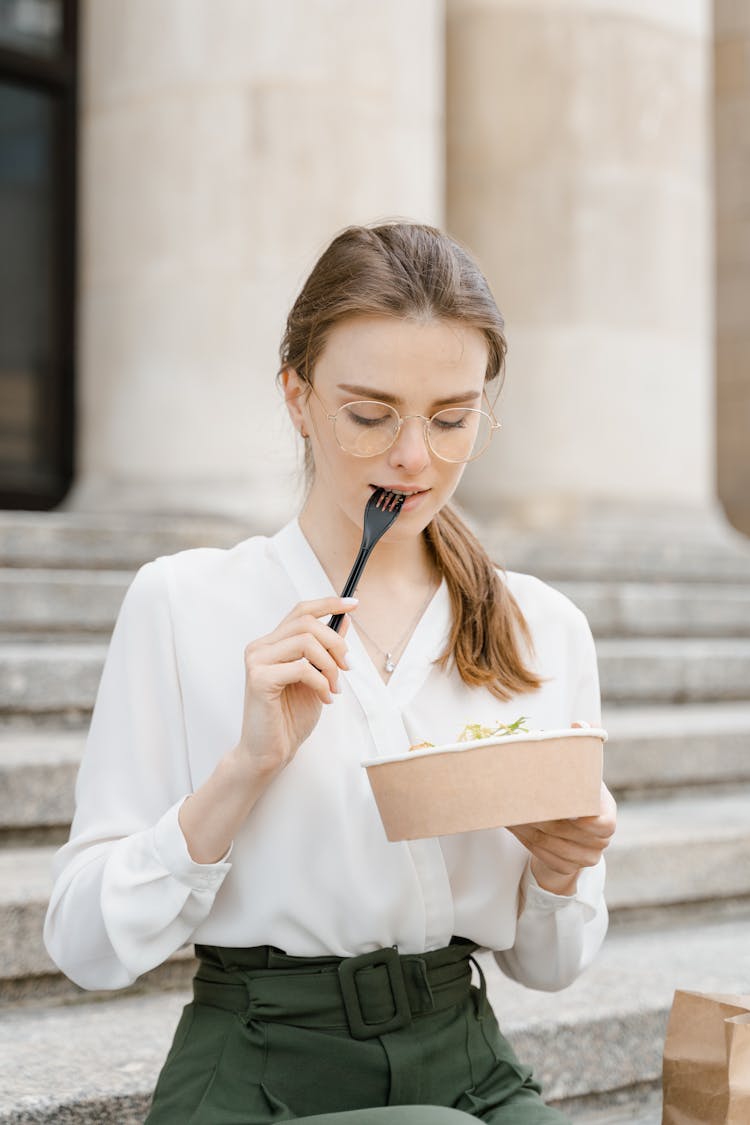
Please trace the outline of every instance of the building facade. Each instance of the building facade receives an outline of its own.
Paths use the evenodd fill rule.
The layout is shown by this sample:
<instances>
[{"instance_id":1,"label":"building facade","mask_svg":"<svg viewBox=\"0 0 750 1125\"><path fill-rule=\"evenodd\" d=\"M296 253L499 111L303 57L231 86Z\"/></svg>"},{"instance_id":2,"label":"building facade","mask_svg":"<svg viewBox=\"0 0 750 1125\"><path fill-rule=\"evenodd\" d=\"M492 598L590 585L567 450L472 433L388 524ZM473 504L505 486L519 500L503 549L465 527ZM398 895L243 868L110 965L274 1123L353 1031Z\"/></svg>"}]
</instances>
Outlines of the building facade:
<instances>
[{"instance_id":1,"label":"building facade","mask_svg":"<svg viewBox=\"0 0 750 1125\"><path fill-rule=\"evenodd\" d=\"M28 503L5 486L6 505L80 510L226 514L275 527L298 503L299 456L275 381L284 316L307 270L334 232L349 223L399 216L441 224L476 253L507 319L509 372L499 406L504 428L488 454L466 472L458 498L479 519L536 527L665 525L750 530L750 338L746 312L750 290L750 9L734 0L445 0L304 2L300 0L82 1L77 7L77 53L67 55L70 89L77 89L77 206L75 291L74 416L47 410L71 446L69 478L59 496ZM19 13L57 9L62 43L75 22L75 5L5 0L2 104L11 106ZM4 344L0 384L7 389L42 361ZM0 199L3 240L12 240L15 221L7 170ZM14 247L3 285L12 290L23 254ZM12 421L3 427L17 442L22 425Z\"/></svg>"}]
</instances>

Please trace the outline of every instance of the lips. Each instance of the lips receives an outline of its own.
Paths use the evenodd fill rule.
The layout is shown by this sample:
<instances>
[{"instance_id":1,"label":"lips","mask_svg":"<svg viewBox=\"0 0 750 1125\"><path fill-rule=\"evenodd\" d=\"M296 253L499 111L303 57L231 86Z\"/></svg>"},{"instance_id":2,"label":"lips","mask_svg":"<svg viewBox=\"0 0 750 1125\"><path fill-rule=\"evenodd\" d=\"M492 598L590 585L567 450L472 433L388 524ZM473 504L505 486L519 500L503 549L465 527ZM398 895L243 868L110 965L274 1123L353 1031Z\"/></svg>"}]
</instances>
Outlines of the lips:
<instances>
[{"instance_id":1,"label":"lips","mask_svg":"<svg viewBox=\"0 0 750 1125\"><path fill-rule=\"evenodd\" d=\"M430 488L416 489L412 486L411 487L396 485L380 485L370 484L369 487L374 490L378 488L381 488L387 491L403 494L408 497L414 495L419 495L428 491Z\"/></svg>"}]
</instances>

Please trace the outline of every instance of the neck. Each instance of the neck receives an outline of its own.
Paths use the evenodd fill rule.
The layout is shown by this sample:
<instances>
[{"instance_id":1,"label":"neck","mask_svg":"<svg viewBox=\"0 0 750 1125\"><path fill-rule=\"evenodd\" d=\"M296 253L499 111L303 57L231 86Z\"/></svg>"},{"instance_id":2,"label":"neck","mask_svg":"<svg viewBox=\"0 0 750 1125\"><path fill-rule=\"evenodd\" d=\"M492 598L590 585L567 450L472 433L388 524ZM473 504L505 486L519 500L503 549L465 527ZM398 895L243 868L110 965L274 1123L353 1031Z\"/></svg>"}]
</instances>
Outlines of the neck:
<instances>
[{"instance_id":1,"label":"neck","mask_svg":"<svg viewBox=\"0 0 750 1125\"><path fill-rule=\"evenodd\" d=\"M364 591L386 586L392 590L418 587L424 590L439 583L440 577L423 534L389 540L390 530L377 544L371 554L360 585ZM298 518L300 527L335 589L342 590L361 544L362 530L340 513L318 513L309 498Z\"/></svg>"}]
</instances>

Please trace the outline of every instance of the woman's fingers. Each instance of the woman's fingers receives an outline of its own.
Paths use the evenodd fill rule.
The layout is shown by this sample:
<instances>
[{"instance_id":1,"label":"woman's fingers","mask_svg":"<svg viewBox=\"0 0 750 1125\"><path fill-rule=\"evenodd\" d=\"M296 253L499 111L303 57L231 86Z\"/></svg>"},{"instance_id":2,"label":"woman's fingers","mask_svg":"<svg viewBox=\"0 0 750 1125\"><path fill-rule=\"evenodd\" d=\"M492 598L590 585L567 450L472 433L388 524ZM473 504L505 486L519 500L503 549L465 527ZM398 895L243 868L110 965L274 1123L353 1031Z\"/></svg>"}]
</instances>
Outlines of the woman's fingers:
<instances>
[{"instance_id":1,"label":"woman's fingers","mask_svg":"<svg viewBox=\"0 0 750 1125\"><path fill-rule=\"evenodd\" d=\"M289 614L271 634L258 639L257 644L266 644L305 632L311 633L332 655L341 668L348 669L347 654L348 647L345 638L349 625L348 614L353 607L345 608L347 599L331 598L313 602L302 603ZM329 617L331 604L336 612L346 612L340 631L336 632L318 617Z\"/></svg>"},{"instance_id":2,"label":"woman's fingers","mask_svg":"<svg viewBox=\"0 0 750 1125\"><path fill-rule=\"evenodd\" d=\"M245 649L245 664L248 688L255 694L273 696L296 684L304 684L316 694L322 703L332 703L332 693L338 693L339 669L348 669L346 634L349 626L348 614L356 607L357 600L334 596L298 603L272 632L251 642ZM322 619L334 613L345 613L340 632L334 632Z\"/></svg>"},{"instance_id":3,"label":"woman's fingers","mask_svg":"<svg viewBox=\"0 0 750 1125\"><path fill-rule=\"evenodd\" d=\"M513 830L513 832L530 852L549 866L554 867L553 858L573 868L597 865L606 845L574 843L564 838L547 835L533 829Z\"/></svg>"},{"instance_id":4,"label":"woman's fingers","mask_svg":"<svg viewBox=\"0 0 750 1125\"><path fill-rule=\"evenodd\" d=\"M251 663L247 666L248 686L257 694L264 695L268 693L272 696L283 693L284 689L297 684L303 684L309 687L319 698L322 703L329 703L333 701L330 680L304 656L300 657L278 663Z\"/></svg>"},{"instance_id":5,"label":"woman's fingers","mask_svg":"<svg viewBox=\"0 0 750 1125\"><path fill-rule=\"evenodd\" d=\"M582 868L596 866L614 834L616 823L616 802L602 781L599 814L591 816L556 820L514 826L509 829L537 860L551 870L561 875L572 875ZM589 727L589 722L574 722L570 725L575 728Z\"/></svg>"},{"instance_id":6,"label":"woman's fingers","mask_svg":"<svg viewBox=\"0 0 750 1125\"><path fill-rule=\"evenodd\" d=\"M569 822L577 828L593 835L612 836L616 828L617 812L617 805L615 799L602 780L600 791L600 812L596 815L576 818Z\"/></svg>"},{"instance_id":7,"label":"woman's fingers","mask_svg":"<svg viewBox=\"0 0 750 1125\"><path fill-rule=\"evenodd\" d=\"M545 865L547 868L559 875L570 876L578 874L583 868L595 866L598 861L598 857L590 862L575 860L567 860L563 858L556 853L542 849L533 851L534 858Z\"/></svg>"},{"instance_id":8,"label":"woman's fingers","mask_svg":"<svg viewBox=\"0 0 750 1125\"><path fill-rule=\"evenodd\" d=\"M601 784L600 814L582 817L539 822L525 826L539 830L543 834L560 837L577 843L599 838L609 840L615 832L617 807L614 798L604 783Z\"/></svg>"},{"instance_id":9,"label":"woman's fingers","mask_svg":"<svg viewBox=\"0 0 750 1125\"><path fill-rule=\"evenodd\" d=\"M572 874L576 868L596 865L613 836L616 823L616 803L604 784L602 784L601 811L598 816L521 825L510 829L519 841L540 861L561 874Z\"/></svg>"},{"instance_id":10,"label":"woman's fingers","mask_svg":"<svg viewBox=\"0 0 750 1125\"><path fill-rule=\"evenodd\" d=\"M545 836L560 838L576 843L584 843L595 840L609 841L613 834L614 828L608 820L603 820L599 817L589 818L593 823L583 824L577 819L541 822L527 826Z\"/></svg>"},{"instance_id":11,"label":"woman's fingers","mask_svg":"<svg viewBox=\"0 0 750 1125\"><path fill-rule=\"evenodd\" d=\"M329 618L337 614L346 614L356 610L358 603L358 598L342 598L338 595L324 598L308 600L298 603L287 615L284 621L293 620L302 617L311 617L317 619Z\"/></svg>"},{"instance_id":12,"label":"woman's fingers","mask_svg":"<svg viewBox=\"0 0 750 1125\"><path fill-rule=\"evenodd\" d=\"M253 674L254 681L259 687L261 682L272 687L286 685L290 682L284 675L283 680L279 678L278 670L289 664L298 664L304 660L318 672L328 691L338 693L339 666L328 651L315 636L308 633L301 633L278 641L254 646L248 657L248 668Z\"/></svg>"}]
</instances>

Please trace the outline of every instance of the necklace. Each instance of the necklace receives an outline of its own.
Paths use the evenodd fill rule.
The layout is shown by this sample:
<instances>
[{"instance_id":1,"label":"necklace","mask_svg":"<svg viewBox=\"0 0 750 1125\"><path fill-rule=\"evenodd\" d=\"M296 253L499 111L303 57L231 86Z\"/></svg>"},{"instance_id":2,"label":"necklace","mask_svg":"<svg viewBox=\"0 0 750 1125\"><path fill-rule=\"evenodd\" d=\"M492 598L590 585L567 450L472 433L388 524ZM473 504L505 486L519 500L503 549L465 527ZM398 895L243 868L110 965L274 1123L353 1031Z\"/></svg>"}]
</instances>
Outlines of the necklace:
<instances>
[{"instance_id":1,"label":"necklace","mask_svg":"<svg viewBox=\"0 0 750 1125\"><path fill-rule=\"evenodd\" d=\"M408 627L395 646L389 651L384 650L367 631L361 623L352 618L355 627L365 635L385 659L384 670L389 675L393 673L400 658L398 654L402 646L410 635L436 591L438 587L432 587L428 593L427 597L410 623Z\"/></svg>"}]
</instances>

